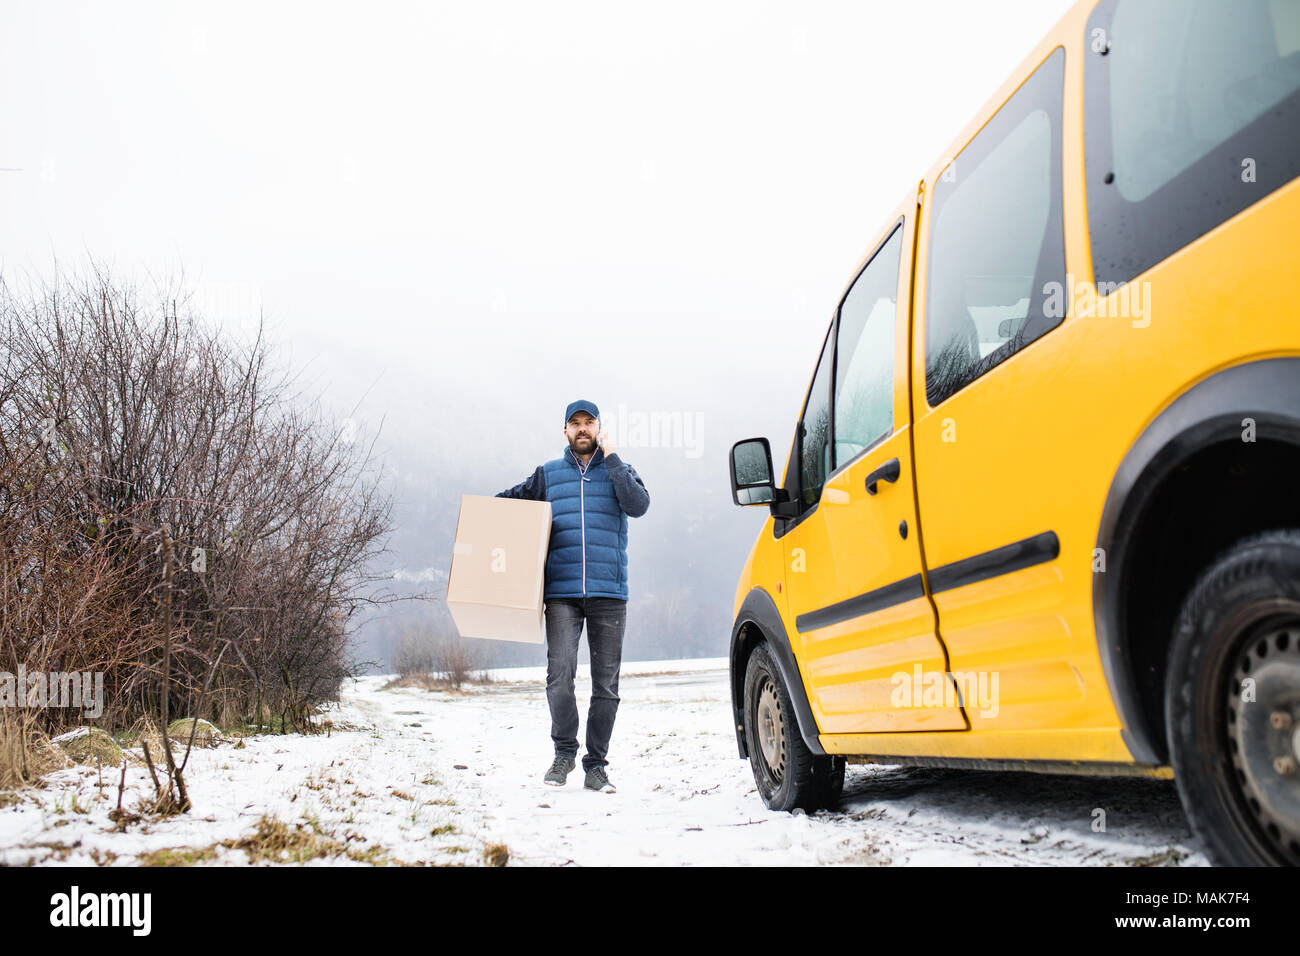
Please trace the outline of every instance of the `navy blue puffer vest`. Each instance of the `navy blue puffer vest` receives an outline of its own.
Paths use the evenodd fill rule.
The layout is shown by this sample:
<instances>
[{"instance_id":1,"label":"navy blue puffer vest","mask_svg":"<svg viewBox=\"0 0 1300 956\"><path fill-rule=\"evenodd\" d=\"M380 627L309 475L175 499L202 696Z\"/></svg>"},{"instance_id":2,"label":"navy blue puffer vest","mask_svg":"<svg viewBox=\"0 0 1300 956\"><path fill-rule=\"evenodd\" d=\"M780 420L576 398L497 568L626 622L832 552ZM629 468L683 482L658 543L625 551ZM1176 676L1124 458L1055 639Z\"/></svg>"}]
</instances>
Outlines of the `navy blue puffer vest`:
<instances>
[{"instance_id":1,"label":"navy blue puffer vest","mask_svg":"<svg viewBox=\"0 0 1300 956\"><path fill-rule=\"evenodd\" d=\"M545 494L552 507L552 528L546 565L544 598L607 597L628 600L627 515L620 507L614 486L600 450L591 458L584 473L571 449L566 448L564 457L544 463Z\"/></svg>"}]
</instances>

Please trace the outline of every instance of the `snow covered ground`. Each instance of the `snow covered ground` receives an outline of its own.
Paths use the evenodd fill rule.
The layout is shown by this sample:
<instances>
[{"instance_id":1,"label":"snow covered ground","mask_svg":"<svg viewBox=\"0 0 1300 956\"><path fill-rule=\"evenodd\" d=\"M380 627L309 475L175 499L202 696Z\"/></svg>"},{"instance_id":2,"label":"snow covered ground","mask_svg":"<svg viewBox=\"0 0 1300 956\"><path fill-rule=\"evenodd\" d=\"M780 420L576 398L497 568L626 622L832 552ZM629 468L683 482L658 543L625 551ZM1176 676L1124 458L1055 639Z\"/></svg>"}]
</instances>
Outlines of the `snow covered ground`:
<instances>
[{"instance_id":1,"label":"snow covered ground","mask_svg":"<svg viewBox=\"0 0 1300 956\"><path fill-rule=\"evenodd\" d=\"M749 764L738 757L732 727L724 659L624 664L609 770L617 794L584 791L580 766L563 789L541 783L551 757L543 668L517 668L493 672L498 682L455 692L383 687L390 678L371 676L345 686L342 703L326 712L335 727L328 736L268 736L193 752L186 776L194 809L184 816L141 821L118 833L108 817L117 800L120 770L79 767L51 774L46 788L25 791L20 802L0 809L0 863L133 865L142 862L248 863L251 857L236 845L268 817L319 836L335 849L310 858L307 865L362 865L367 862L480 865L490 844L508 847L510 865L1077 865L1206 865L1191 837L1172 782L850 765L841 806L812 815L771 813L756 794ZM123 805L130 810L152 787L141 761L130 759ZM589 681L585 666L579 672L578 695L584 725ZM1105 832L1092 830L1098 807L1105 811Z\"/></svg>"}]
</instances>

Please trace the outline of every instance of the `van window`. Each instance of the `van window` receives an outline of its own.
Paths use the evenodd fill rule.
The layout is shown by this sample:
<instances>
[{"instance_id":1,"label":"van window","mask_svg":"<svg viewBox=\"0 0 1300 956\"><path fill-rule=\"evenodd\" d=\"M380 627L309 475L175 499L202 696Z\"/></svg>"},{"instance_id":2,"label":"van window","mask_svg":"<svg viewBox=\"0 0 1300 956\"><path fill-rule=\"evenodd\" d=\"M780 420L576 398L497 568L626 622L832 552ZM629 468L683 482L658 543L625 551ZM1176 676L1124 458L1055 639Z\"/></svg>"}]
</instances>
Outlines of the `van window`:
<instances>
[{"instance_id":1,"label":"van window","mask_svg":"<svg viewBox=\"0 0 1300 956\"><path fill-rule=\"evenodd\" d=\"M1099 286L1126 282L1300 174L1300 4L1294 0L1104 0L1091 15L1085 40L1085 155L1087 198L1095 280Z\"/></svg>"},{"instance_id":2,"label":"van window","mask_svg":"<svg viewBox=\"0 0 1300 956\"><path fill-rule=\"evenodd\" d=\"M926 385L928 402L933 407L1058 324L1063 317L1066 286L1061 187L1061 143L1064 49L1057 47L934 182L932 193L925 312Z\"/></svg>"},{"instance_id":3,"label":"van window","mask_svg":"<svg viewBox=\"0 0 1300 956\"><path fill-rule=\"evenodd\" d=\"M800 450L801 502L804 510L817 503L831 468L830 388L834 325L828 334L809 394L799 428Z\"/></svg>"},{"instance_id":4,"label":"van window","mask_svg":"<svg viewBox=\"0 0 1300 956\"><path fill-rule=\"evenodd\" d=\"M899 225L862 270L841 305L838 325L833 417L835 449L833 466L836 470L893 429L894 360L897 293L903 230Z\"/></svg>"}]
</instances>

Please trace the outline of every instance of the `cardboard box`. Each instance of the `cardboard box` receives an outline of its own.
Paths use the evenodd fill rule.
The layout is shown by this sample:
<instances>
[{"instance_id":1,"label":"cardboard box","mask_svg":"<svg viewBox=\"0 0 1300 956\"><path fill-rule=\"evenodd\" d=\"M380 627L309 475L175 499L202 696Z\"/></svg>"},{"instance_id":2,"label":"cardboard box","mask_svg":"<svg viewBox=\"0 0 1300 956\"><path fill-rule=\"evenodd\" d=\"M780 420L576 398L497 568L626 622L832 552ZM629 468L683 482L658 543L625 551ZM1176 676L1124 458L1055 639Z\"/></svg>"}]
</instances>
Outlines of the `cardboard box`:
<instances>
[{"instance_id":1,"label":"cardboard box","mask_svg":"<svg viewBox=\"0 0 1300 956\"><path fill-rule=\"evenodd\" d=\"M471 495L462 496L446 598L447 605L461 636L539 644L545 642L544 607L544 577L551 527L550 502Z\"/></svg>"}]
</instances>

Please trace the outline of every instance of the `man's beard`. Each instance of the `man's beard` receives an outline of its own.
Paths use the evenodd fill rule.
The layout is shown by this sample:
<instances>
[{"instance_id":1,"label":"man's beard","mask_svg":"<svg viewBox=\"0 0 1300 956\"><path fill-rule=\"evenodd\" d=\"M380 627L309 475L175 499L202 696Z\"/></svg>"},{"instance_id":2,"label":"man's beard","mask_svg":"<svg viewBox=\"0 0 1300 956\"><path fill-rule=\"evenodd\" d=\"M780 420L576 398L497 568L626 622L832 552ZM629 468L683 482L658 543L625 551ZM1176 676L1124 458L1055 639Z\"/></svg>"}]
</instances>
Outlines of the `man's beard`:
<instances>
[{"instance_id":1,"label":"man's beard","mask_svg":"<svg viewBox=\"0 0 1300 956\"><path fill-rule=\"evenodd\" d=\"M585 454L593 452L596 448L595 438L585 437L576 438L570 439L570 445L572 450L578 454Z\"/></svg>"}]
</instances>

